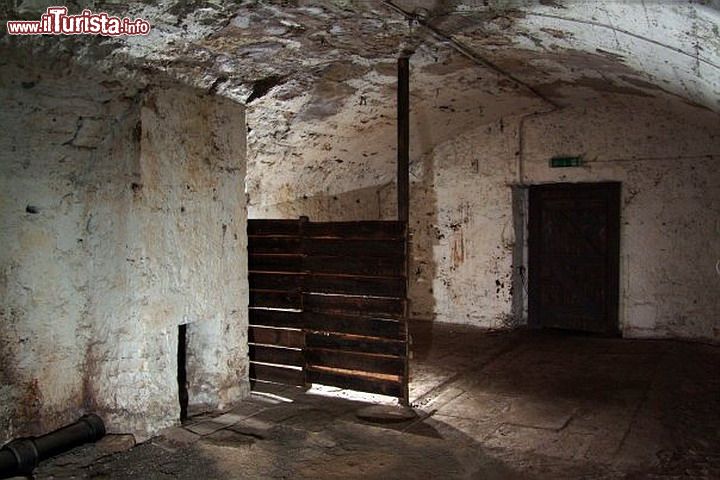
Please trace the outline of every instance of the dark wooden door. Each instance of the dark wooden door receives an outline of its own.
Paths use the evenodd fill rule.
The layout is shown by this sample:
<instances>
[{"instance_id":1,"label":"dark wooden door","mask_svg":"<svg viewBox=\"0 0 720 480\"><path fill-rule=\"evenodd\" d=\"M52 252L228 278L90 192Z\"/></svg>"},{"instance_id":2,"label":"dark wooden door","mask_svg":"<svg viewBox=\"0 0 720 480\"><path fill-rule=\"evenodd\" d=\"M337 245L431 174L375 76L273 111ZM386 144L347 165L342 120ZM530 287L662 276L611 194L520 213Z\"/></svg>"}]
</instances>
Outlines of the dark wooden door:
<instances>
[{"instance_id":1,"label":"dark wooden door","mask_svg":"<svg viewBox=\"0 0 720 480\"><path fill-rule=\"evenodd\" d=\"M618 331L620 183L580 183L530 186L529 207L529 319L532 326L612 334Z\"/></svg>"}]
</instances>

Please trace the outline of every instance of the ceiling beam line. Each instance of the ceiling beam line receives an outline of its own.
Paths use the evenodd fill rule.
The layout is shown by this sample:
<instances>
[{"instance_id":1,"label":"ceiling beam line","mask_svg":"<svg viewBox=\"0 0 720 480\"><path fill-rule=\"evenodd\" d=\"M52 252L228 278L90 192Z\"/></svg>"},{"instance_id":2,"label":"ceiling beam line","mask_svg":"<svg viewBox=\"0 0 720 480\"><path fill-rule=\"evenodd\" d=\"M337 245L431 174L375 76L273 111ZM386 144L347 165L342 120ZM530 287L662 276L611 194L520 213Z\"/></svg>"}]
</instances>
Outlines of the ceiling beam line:
<instances>
[{"instance_id":1,"label":"ceiling beam line","mask_svg":"<svg viewBox=\"0 0 720 480\"><path fill-rule=\"evenodd\" d=\"M686 51L668 44L631 32L631 31L595 21L580 19L575 19L556 15L533 12L527 12L525 15L557 20L607 29L623 34L642 41L650 43L688 57L699 62L716 69L720 69L720 65L717 64L700 56L699 52L695 53L690 53Z\"/></svg>"},{"instance_id":2,"label":"ceiling beam line","mask_svg":"<svg viewBox=\"0 0 720 480\"><path fill-rule=\"evenodd\" d=\"M513 82L555 108L562 108L562 106L529 84L485 58L463 44L452 36L441 31L427 22L413 14L406 11L389 0L383 0L383 4L392 10L406 17L408 20L416 22L428 30L439 39L449 43L457 51L474 62L484 66L507 78Z\"/></svg>"}]
</instances>

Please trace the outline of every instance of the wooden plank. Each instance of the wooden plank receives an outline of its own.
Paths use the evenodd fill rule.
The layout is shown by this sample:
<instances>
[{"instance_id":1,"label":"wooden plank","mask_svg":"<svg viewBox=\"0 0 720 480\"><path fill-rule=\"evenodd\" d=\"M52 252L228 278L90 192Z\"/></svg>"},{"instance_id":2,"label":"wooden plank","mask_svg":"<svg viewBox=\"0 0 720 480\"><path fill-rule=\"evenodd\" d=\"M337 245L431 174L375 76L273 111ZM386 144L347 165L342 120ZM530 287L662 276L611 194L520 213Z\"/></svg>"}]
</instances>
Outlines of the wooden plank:
<instances>
[{"instance_id":1,"label":"wooden plank","mask_svg":"<svg viewBox=\"0 0 720 480\"><path fill-rule=\"evenodd\" d=\"M378 338L354 336L339 334L335 334L307 332L305 336L305 343L307 348L318 348L340 350L351 352L381 354L401 357L405 354L405 342L401 340L394 340Z\"/></svg>"},{"instance_id":2,"label":"wooden plank","mask_svg":"<svg viewBox=\"0 0 720 480\"><path fill-rule=\"evenodd\" d=\"M306 311L329 313L342 313L367 317L388 316L392 319L403 315L404 309L404 299L398 298L379 298L356 296L324 295L313 294L303 294L303 303Z\"/></svg>"},{"instance_id":3,"label":"wooden plank","mask_svg":"<svg viewBox=\"0 0 720 480\"><path fill-rule=\"evenodd\" d=\"M262 327L250 326L248 332L248 339L249 343L288 347L293 348L303 348L305 343L305 332L298 330L294 330Z\"/></svg>"},{"instance_id":4,"label":"wooden plank","mask_svg":"<svg viewBox=\"0 0 720 480\"><path fill-rule=\"evenodd\" d=\"M394 221L358 221L356 222L325 222L319 223L309 222L304 227L304 234L310 237L370 239L400 239L404 238L405 232L405 223Z\"/></svg>"},{"instance_id":5,"label":"wooden plank","mask_svg":"<svg viewBox=\"0 0 720 480\"><path fill-rule=\"evenodd\" d=\"M296 236L300 234L299 220L277 220L255 219L249 219L247 225L247 234L250 236L279 236L287 235Z\"/></svg>"},{"instance_id":6,"label":"wooden plank","mask_svg":"<svg viewBox=\"0 0 720 480\"><path fill-rule=\"evenodd\" d=\"M381 276L401 276L405 275L405 270L403 258L398 257L329 256L321 255L314 255L303 258L303 270L316 273Z\"/></svg>"},{"instance_id":7,"label":"wooden plank","mask_svg":"<svg viewBox=\"0 0 720 480\"><path fill-rule=\"evenodd\" d=\"M302 325L309 330L360 335L393 339L403 339L404 329L402 322L390 319L368 318L353 316L336 315L308 312L303 312ZM251 312L251 323L253 323L252 310ZM282 326L291 326L288 321L288 324Z\"/></svg>"},{"instance_id":8,"label":"wooden plank","mask_svg":"<svg viewBox=\"0 0 720 480\"><path fill-rule=\"evenodd\" d=\"M304 358L303 351L299 349L283 348L271 346L255 345L249 345L249 355L250 361L257 362L296 366L302 367L304 364Z\"/></svg>"},{"instance_id":9,"label":"wooden plank","mask_svg":"<svg viewBox=\"0 0 720 480\"><path fill-rule=\"evenodd\" d=\"M267 290L251 290L249 294L249 306L252 307L278 308L295 309L300 309L302 300L300 292L294 292Z\"/></svg>"},{"instance_id":10,"label":"wooden plank","mask_svg":"<svg viewBox=\"0 0 720 480\"><path fill-rule=\"evenodd\" d=\"M404 359L397 356L393 356L342 351L336 350L308 348L304 350L305 359L309 367L316 366L321 366L374 373L378 373L401 376L404 374Z\"/></svg>"},{"instance_id":11,"label":"wooden plank","mask_svg":"<svg viewBox=\"0 0 720 480\"><path fill-rule=\"evenodd\" d=\"M337 256L391 257L403 257L405 248L403 240L370 240L348 239L332 239L319 238L309 240L305 242L305 254L310 255Z\"/></svg>"},{"instance_id":12,"label":"wooden plank","mask_svg":"<svg viewBox=\"0 0 720 480\"><path fill-rule=\"evenodd\" d=\"M250 362L250 380L259 380L295 386L303 386L305 383L304 375L302 370L288 368L277 366L266 365Z\"/></svg>"},{"instance_id":13,"label":"wooden plank","mask_svg":"<svg viewBox=\"0 0 720 480\"><path fill-rule=\"evenodd\" d=\"M299 272L303 270L303 256L297 253L291 254L249 254L249 271L295 272Z\"/></svg>"},{"instance_id":14,"label":"wooden plank","mask_svg":"<svg viewBox=\"0 0 720 480\"><path fill-rule=\"evenodd\" d=\"M305 323L303 316L304 316L303 312L295 311L285 311L258 309L249 309L249 325L261 326L280 327L301 329Z\"/></svg>"},{"instance_id":15,"label":"wooden plank","mask_svg":"<svg viewBox=\"0 0 720 480\"><path fill-rule=\"evenodd\" d=\"M258 309L249 309L249 325L299 329L304 328L309 330L385 338L399 340L403 339L404 328L401 322L396 319L366 318L356 316L323 314L323 313L285 311Z\"/></svg>"},{"instance_id":16,"label":"wooden plank","mask_svg":"<svg viewBox=\"0 0 720 480\"><path fill-rule=\"evenodd\" d=\"M363 376L358 376L346 373L334 372L320 368L306 369L306 376L309 382L372 393L377 393L397 397L402 395L403 390L401 381L390 380Z\"/></svg>"},{"instance_id":17,"label":"wooden plank","mask_svg":"<svg viewBox=\"0 0 720 480\"><path fill-rule=\"evenodd\" d=\"M309 293L338 293L356 295L362 295L383 296L397 298L405 297L405 279L402 277L380 277L313 274L305 278L303 291ZM284 281L289 284L291 279Z\"/></svg>"},{"instance_id":18,"label":"wooden plank","mask_svg":"<svg viewBox=\"0 0 720 480\"><path fill-rule=\"evenodd\" d=\"M299 237L262 236L250 236L248 239L248 252L250 255L259 254L266 254L270 253L277 254L297 254L301 253L301 241Z\"/></svg>"},{"instance_id":19,"label":"wooden plank","mask_svg":"<svg viewBox=\"0 0 720 480\"><path fill-rule=\"evenodd\" d=\"M249 274L249 285L251 290L271 290L297 292L301 288L305 274L301 273L281 272L251 272Z\"/></svg>"}]
</instances>

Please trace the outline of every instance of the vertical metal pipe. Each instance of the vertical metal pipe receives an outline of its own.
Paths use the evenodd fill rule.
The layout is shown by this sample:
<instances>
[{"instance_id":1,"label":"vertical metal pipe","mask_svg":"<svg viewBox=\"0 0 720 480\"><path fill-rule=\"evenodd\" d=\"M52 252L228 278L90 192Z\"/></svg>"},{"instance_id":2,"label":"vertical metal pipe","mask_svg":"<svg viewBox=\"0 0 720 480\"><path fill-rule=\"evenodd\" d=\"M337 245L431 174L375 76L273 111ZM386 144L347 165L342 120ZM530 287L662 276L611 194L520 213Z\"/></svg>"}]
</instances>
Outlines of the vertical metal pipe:
<instances>
[{"instance_id":1,"label":"vertical metal pipe","mask_svg":"<svg viewBox=\"0 0 720 480\"><path fill-rule=\"evenodd\" d=\"M409 217L409 58L406 56L401 56L398 60L397 114L397 132L398 136L397 143L397 196L398 220L407 224Z\"/></svg>"},{"instance_id":2,"label":"vertical metal pipe","mask_svg":"<svg viewBox=\"0 0 720 480\"><path fill-rule=\"evenodd\" d=\"M406 295L403 317L405 340L405 365L402 404L409 405L409 363L408 298L407 300L408 277L407 273L408 267L409 245L409 188L409 56L402 55L398 60L397 112L397 132L398 136L397 143L397 206L398 220L404 223L405 241L404 257L405 263Z\"/></svg>"}]
</instances>

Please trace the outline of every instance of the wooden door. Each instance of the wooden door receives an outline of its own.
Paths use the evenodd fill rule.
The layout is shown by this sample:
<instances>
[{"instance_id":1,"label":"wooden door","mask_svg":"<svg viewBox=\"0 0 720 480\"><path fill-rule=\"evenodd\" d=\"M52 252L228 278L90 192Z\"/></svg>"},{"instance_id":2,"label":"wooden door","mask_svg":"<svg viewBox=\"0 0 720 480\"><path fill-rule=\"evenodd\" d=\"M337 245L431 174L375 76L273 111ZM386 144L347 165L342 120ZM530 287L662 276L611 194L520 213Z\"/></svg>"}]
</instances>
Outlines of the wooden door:
<instances>
[{"instance_id":1,"label":"wooden door","mask_svg":"<svg viewBox=\"0 0 720 480\"><path fill-rule=\"evenodd\" d=\"M529 207L529 319L532 326L611 334L618 332L620 183L580 183L530 186Z\"/></svg>"}]
</instances>

